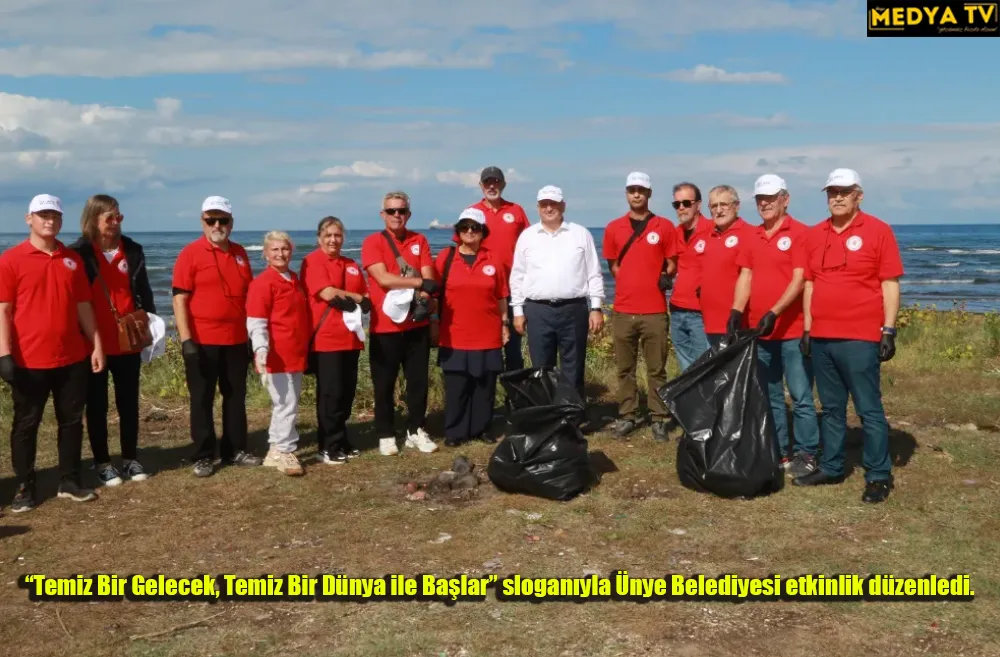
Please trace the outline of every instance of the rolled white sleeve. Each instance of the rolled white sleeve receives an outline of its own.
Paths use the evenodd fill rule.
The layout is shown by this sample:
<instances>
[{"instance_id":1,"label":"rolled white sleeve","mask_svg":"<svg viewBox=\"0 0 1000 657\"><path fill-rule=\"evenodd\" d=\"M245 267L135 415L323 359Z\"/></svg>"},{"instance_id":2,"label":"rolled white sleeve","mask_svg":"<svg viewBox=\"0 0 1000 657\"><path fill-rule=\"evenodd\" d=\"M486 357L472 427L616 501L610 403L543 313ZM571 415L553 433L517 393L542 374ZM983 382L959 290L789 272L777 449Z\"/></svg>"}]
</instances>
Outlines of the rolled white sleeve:
<instances>
[{"instance_id":1,"label":"rolled white sleeve","mask_svg":"<svg viewBox=\"0 0 1000 657\"><path fill-rule=\"evenodd\" d=\"M254 354L261 349L268 349L269 345L268 320L265 318L259 318L247 317L247 328Z\"/></svg>"},{"instance_id":2,"label":"rolled white sleeve","mask_svg":"<svg viewBox=\"0 0 1000 657\"><path fill-rule=\"evenodd\" d=\"M509 288L511 296L511 305L514 317L518 317L523 316L523 305L525 301L525 297L523 284L526 270L525 253L527 242L526 237L527 231L523 231L516 242L513 261L509 278Z\"/></svg>"},{"instance_id":3,"label":"rolled white sleeve","mask_svg":"<svg viewBox=\"0 0 1000 657\"><path fill-rule=\"evenodd\" d=\"M592 235L589 230L585 230L586 236L586 248L585 257L586 273L588 284L588 293L591 310L600 310L602 306L605 293L604 294L603 274L601 268L600 261Z\"/></svg>"}]
</instances>

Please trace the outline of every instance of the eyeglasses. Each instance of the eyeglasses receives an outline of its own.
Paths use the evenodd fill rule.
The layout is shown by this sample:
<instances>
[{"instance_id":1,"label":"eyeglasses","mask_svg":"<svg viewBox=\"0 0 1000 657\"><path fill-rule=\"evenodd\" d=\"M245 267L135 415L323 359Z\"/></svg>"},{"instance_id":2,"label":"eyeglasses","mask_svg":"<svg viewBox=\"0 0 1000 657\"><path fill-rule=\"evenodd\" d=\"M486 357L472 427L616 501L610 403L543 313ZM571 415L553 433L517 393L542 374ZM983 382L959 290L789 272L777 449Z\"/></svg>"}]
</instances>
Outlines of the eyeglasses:
<instances>
[{"instance_id":1,"label":"eyeglasses","mask_svg":"<svg viewBox=\"0 0 1000 657\"><path fill-rule=\"evenodd\" d=\"M124 216L119 213L113 213L105 216L105 220L108 221L121 222Z\"/></svg>"},{"instance_id":2,"label":"eyeglasses","mask_svg":"<svg viewBox=\"0 0 1000 657\"><path fill-rule=\"evenodd\" d=\"M638 186L630 186L626 188L627 194L644 194L648 192L645 188Z\"/></svg>"},{"instance_id":3,"label":"eyeglasses","mask_svg":"<svg viewBox=\"0 0 1000 657\"><path fill-rule=\"evenodd\" d=\"M403 207L405 208L384 208L382 211L391 216L401 215L402 216L409 214L409 208Z\"/></svg>"},{"instance_id":4,"label":"eyeglasses","mask_svg":"<svg viewBox=\"0 0 1000 657\"><path fill-rule=\"evenodd\" d=\"M203 220L208 226L213 227L218 223L221 226L227 226L231 221L231 217L208 217L203 219Z\"/></svg>"},{"instance_id":5,"label":"eyeglasses","mask_svg":"<svg viewBox=\"0 0 1000 657\"><path fill-rule=\"evenodd\" d=\"M852 196L856 190L853 188L827 188L826 192L829 199L830 198L844 197L846 198Z\"/></svg>"},{"instance_id":6,"label":"eyeglasses","mask_svg":"<svg viewBox=\"0 0 1000 657\"><path fill-rule=\"evenodd\" d=\"M717 202L719 203L710 204L709 208L712 210L725 209L735 206L737 204L734 202Z\"/></svg>"},{"instance_id":7,"label":"eyeglasses","mask_svg":"<svg viewBox=\"0 0 1000 657\"><path fill-rule=\"evenodd\" d=\"M692 207L696 201L690 200L685 199L680 201L673 201L672 206L675 210L681 207L688 208Z\"/></svg>"}]
</instances>

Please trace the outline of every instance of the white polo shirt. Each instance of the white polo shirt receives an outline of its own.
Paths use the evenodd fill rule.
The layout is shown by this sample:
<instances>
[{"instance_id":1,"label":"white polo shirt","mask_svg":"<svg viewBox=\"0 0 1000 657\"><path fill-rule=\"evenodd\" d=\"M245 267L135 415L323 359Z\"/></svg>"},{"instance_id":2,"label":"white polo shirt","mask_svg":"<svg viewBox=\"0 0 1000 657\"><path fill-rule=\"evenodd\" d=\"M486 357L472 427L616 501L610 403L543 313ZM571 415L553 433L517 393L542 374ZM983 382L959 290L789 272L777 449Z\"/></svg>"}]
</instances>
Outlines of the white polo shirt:
<instances>
[{"instance_id":1,"label":"white polo shirt","mask_svg":"<svg viewBox=\"0 0 1000 657\"><path fill-rule=\"evenodd\" d=\"M599 310L604 297L603 278L599 258L592 235L588 229L578 224L564 220L558 229L553 232L548 231L540 221L521 232L516 244L510 278L511 304L514 316L523 316L523 305L526 300L552 301L588 297L591 310Z\"/></svg>"}]
</instances>

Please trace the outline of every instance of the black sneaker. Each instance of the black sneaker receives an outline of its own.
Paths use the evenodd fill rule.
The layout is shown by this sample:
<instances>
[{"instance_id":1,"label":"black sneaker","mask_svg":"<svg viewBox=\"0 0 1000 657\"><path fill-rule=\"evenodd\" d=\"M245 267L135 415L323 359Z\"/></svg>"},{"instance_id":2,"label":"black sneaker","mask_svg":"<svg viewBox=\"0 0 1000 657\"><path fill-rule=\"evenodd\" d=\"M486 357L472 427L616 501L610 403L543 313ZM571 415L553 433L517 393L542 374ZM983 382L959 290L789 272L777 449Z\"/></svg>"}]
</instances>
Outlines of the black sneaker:
<instances>
[{"instance_id":1,"label":"black sneaker","mask_svg":"<svg viewBox=\"0 0 1000 657\"><path fill-rule=\"evenodd\" d=\"M652 435L655 441L666 442L669 440L669 435L670 421L654 421L651 426Z\"/></svg>"},{"instance_id":2,"label":"black sneaker","mask_svg":"<svg viewBox=\"0 0 1000 657\"><path fill-rule=\"evenodd\" d=\"M795 478L804 477L817 470L818 465L815 457L805 453L797 453L792 460L786 471L791 476Z\"/></svg>"},{"instance_id":3,"label":"black sneaker","mask_svg":"<svg viewBox=\"0 0 1000 657\"><path fill-rule=\"evenodd\" d=\"M891 486L888 481L873 481L866 483L865 489L862 498L863 503L879 503L883 502L889 497Z\"/></svg>"},{"instance_id":4,"label":"black sneaker","mask_svg":"<svg viewBox=\"0 0 1000 657\"><path fill-rule=\"evenodd\" d=\"M23 484L20 485L11 505L11 512L16 513L21 513L33 510L36 504L33 484Z\"/></svg>"},{"instance_id":5,"label":"black sneaker","mask_svg":"<svg viewBox=\"0 0 1000 657\"><path fill-rule=\"evenodd\" d=\"M62 481L59 486L57 496L58 498L69 499L76 502L85 502L97 499L97 495L93 490L85 488L73 481Z\"/></svg>"},{"instance_id":6,"label":"black sneaker","mask_svg":"<svg viewBox=\"0 0 1000 657\"><path fill-rule=\"evenodd\" d=\"M214 467L212 459L202 459L197 461L196 461L193 467L193 472L196 477L202 478L211 476L214 472Z\"/></svg>"},{"instance_id":7,"label":"black sneaker","mask_svg":"<svg viewBox=\"0 0 1000 657\"><path fill-rule=\"evenodd\" d=\"M346 455L348 459L353 459L359 457L361 453L359 449L351 447L346 450Z\"/></svg>"},{"instance_id":8,"label":"black sneaker","mask_svg":"<svg viewBox=\"0 0 1000 657\"><path fill-rule=\"evenodd\" d=\"M231 465L239 467L254 467L262 465L262 459L245 451L240 451L229 460L226 461L226 465Z\"/></svg>"},{"instance_id":9,"label":"black sneaker","mask_svg":"<svg viewBox=\"0 0 1000 657\"><path fill-rule=\"evenodd\" d=\"M319 453L319 460L321 463L333 465L341 465L347 463L348 459L348 455L341 449L333 449L335 450Z\"/></svg>"},{"instance_id":10,"label":"black sneaker","mask_svg":"<svg viewBox=\"0 0 1000 657\"><path fill-rule=\"evenodd\" d=\"M616 438L625 438L635 430L637 425L635 421L631 419L621 418L615 422L612 428L612 432Z\"/></svg>"},{"instance_id":11,"label":"black sneaker","mask_svg":"<svg viewBox=\"0 0 1000 657\"><path fill-rule=\"evenodd\" d=\"M136 460L123 461L123 476L132 481L144 481L149 478L149 474L145 472L143 466Z\"/></svg>"},{"instance_id":12,"label":"black sneaker","mask_svg":"<svg viewBox=\"0 0 1000 657\"><path fill-rule=\"evenodd\" d=\"M497 441L497 437L488 433L484 433L477 436L473 439L486 444L495 444Z\"/></svg>"},{"instance_id":13,"label":"black sneaker","mask_svg":"<svg viewBox=\"0 0 1000 657\"><path fill-rule=\"evenodd\" d=\"M457 447L463 444L463 440L459 438L450 437L446 437L443 442L446 447Z\"/></svg>"},{"instance_id":14,"label":"black sneaker","mask_svg":"<svg viewBox=\"0 0 1000 657\"><path fill-rule=\"evenodd\" d=\"M809 486L828 485L840 483L844 477L831 477L820 469L817 469L807 475L793 479L793 484L797 486Z\"/></svg>"},{"instance_id":15,"label":"black sneaker","mask_svg":"<svg viewBox=\"0 0 1000 657\"><path fill-rule=\"evenodd\" d=\"M105 463L101 464L96 464L97 475L98 479L102 485L112 487L120 485L124 482L117 469L110 463Z\"/></svg>"}]
</instances>

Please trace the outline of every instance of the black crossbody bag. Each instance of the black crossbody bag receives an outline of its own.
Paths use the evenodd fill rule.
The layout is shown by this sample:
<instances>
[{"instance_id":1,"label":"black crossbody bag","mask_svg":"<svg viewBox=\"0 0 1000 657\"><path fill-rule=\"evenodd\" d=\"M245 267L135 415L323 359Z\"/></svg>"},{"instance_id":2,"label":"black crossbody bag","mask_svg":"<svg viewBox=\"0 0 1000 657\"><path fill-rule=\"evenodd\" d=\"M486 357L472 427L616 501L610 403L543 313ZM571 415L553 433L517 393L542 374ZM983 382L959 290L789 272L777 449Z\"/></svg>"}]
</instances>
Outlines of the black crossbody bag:
<instances>
[{"instance_id":1,"label":"black crossbody bag","mask_svg":"<svg viewBox=\"0 0 1000 657\"><path fill-rule=\"evenodd\" d=\"M650 215L639 224L634 230L632 234L623 246L618 255L617 262L620 267L625 255L636 239L644 232L648 225L655 215ZM671 280L667 273L663 265L658 280L658 287L661 291L665 291L671 287Z\"/></svg>"}]
</instances>

